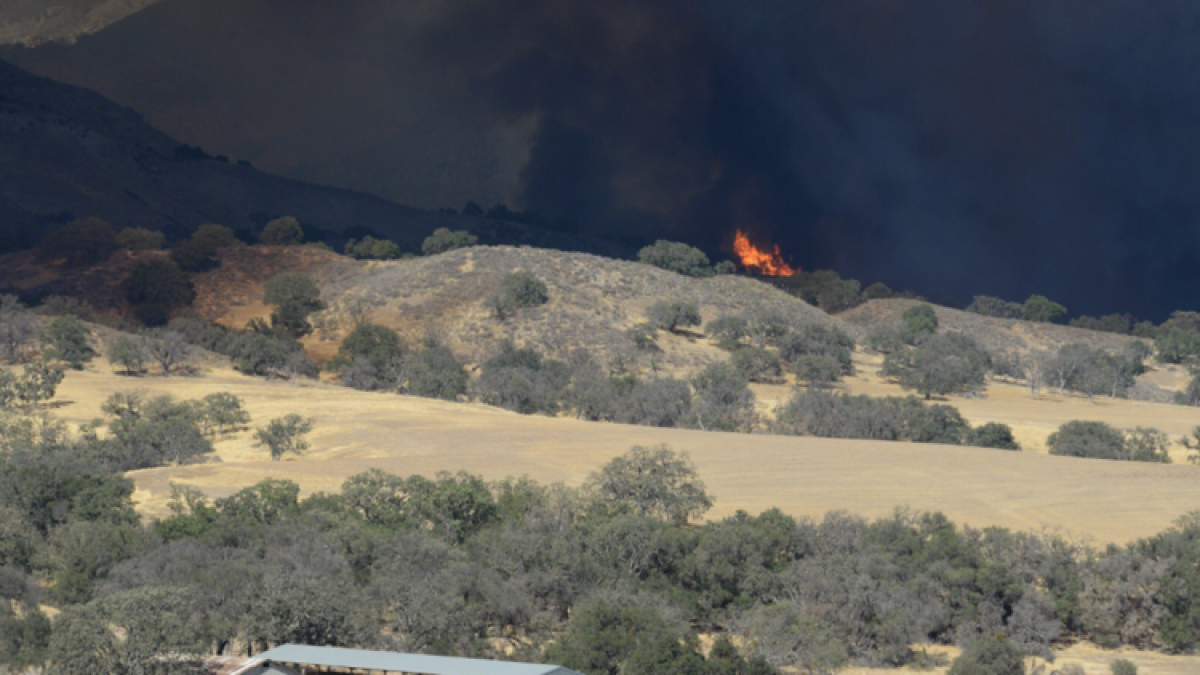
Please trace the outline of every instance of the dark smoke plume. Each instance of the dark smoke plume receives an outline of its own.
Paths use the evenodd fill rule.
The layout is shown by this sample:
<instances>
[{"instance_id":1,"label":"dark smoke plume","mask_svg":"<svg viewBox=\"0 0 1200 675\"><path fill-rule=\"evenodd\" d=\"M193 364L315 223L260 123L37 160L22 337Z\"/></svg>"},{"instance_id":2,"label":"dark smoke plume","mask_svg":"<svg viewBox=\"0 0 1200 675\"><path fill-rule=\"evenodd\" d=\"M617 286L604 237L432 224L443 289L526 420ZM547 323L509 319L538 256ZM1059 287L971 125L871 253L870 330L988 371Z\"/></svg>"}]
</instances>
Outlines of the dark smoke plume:
<instances>
[{"instance_id":1,"label":"dark smoke plume","mask_svg":"<svg viewBox=\"0 0 1200 675\"><path fill-rule=\"evenodd\" d=\"M145 113L150 121L181 139L291 176L366 190L422 207L501 202L592 233L674 237L720 252L738 226L781 246L804 268L834 267L846 275L912 288L936 299L963 302L978 292L1019 299L1035 291L1082 312L1128 311L1153 318L1200 301L1200 4L1187 0L1136 3L1128 0L994 0L684 1L441 0L167 0L77 44L4 54L39 73L92 88Z\"/></svg>"}]
</instances>

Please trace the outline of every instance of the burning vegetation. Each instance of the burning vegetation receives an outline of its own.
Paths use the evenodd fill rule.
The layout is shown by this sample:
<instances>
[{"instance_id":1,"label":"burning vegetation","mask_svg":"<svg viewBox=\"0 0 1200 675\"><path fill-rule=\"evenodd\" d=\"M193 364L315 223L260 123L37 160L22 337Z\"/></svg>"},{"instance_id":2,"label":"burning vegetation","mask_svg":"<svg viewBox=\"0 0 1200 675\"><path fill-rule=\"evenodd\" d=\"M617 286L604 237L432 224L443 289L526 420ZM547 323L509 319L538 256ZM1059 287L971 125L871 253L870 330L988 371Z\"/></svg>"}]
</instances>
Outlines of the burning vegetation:
<instances>
[{"instance_id":1,"label":"burning vegetation","mask_svg":"<svg viewBox=\"0 0 1200 675\"><path fill-rule=\"evenodd\" d=\"M741 266L748 272L764 276L792 276L800 270L791 266L785 261L778 245L774 245L771 251L761 249L753 244L745 232L738 230L735 234L733 249Z\"/></svg>"}]
</instances>

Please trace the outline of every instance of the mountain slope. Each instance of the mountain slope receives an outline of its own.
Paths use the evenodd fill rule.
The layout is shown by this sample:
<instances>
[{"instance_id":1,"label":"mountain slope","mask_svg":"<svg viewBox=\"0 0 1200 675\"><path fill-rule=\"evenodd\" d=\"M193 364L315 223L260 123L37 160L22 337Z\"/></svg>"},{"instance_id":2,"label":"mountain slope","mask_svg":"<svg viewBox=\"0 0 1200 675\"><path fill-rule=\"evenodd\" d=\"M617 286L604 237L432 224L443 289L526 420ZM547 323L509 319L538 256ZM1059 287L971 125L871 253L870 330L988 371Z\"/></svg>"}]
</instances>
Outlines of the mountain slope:
<instances>
[{"instance_id":1,"label":"mountain slope","mask_svg":"<svg viewBox=\"0 0 1200 675\"><path fill-rule=\"evenodd\" d=\"M94 33L153 4L159 0L6 0L0 7L0 44L15 44L33 46L52 41L72 42L82 35Z\"/></svg>"},{"instance_id":2,"label":"mountain slope","mask_svg":"<svg viewBox=\"0 0 1200 675\"><path fill-rule=\"evenodd\" d=\"M82 216L100 216L116 225L150 227L177 237L204 223L220 223L236 228L254 228L277 216L294 215L307 225L339 232L350 227L369 229L414 250L433 229L444 226L474 230L487 242L507 241L559 248L583 248L616 255L627 254L621 247L519 224L420 210L349 190L328 188L265 174L246 164L236 164L183 145L147 124L138 113L118 105L93 92L40 78L0 60L0 250L31 244L49 227Z\"/></svg>"}]
</instances>

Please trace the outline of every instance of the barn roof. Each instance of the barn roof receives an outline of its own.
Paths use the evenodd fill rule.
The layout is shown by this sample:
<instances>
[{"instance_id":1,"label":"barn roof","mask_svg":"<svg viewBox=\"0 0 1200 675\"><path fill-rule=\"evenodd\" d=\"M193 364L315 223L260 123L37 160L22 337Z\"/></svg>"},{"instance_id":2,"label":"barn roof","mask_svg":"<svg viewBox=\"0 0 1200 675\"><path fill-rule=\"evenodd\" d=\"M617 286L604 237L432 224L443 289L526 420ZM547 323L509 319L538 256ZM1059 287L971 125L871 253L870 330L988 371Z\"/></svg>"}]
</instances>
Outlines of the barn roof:
<instances>
[{"instance_id":1,"label":"barn roof","mask_svg":"<svg viewBox=\"0 0 1200 675\"><path fill-rule=\"evenodd\" d=\"M297 645L283 645L257 655L264 662L367 670L425 675L579 675L573 671L559 666L413 654L340 648Z\"/></svg>"}]
</instances>

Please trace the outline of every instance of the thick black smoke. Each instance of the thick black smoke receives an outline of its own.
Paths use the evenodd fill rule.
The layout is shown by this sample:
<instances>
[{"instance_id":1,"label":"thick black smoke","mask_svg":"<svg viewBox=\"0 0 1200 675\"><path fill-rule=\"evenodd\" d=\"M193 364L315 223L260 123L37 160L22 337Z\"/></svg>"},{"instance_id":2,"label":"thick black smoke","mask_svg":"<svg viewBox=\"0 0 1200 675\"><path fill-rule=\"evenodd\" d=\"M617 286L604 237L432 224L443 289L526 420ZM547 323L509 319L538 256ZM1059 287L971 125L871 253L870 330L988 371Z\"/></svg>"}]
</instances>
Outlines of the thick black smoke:
<instances>
[{"instance_id":1,"label":"thick black smoke","mask_svg":"<svg viewBox=\"0 0 1200 675\"><path fill-rule=\"evenodd\" d=\"M75 45L6 54L39 73L94 88L139 110L172 135L295 177L362 189L425 207L499 201L590 232L680 238L719 252L739 226L780 244L805 268L833 267L847 275L909 287L938 299L965 302L979 292L1017 299L1040 291L1081 312L1129 311L1152 318L1200 302L1200 5L1190 0L1137 3L1126 0L975 0L798 2L794 0L607 0L603 2L548 0L168 0Z\"/></svg>"}]
</instances>

